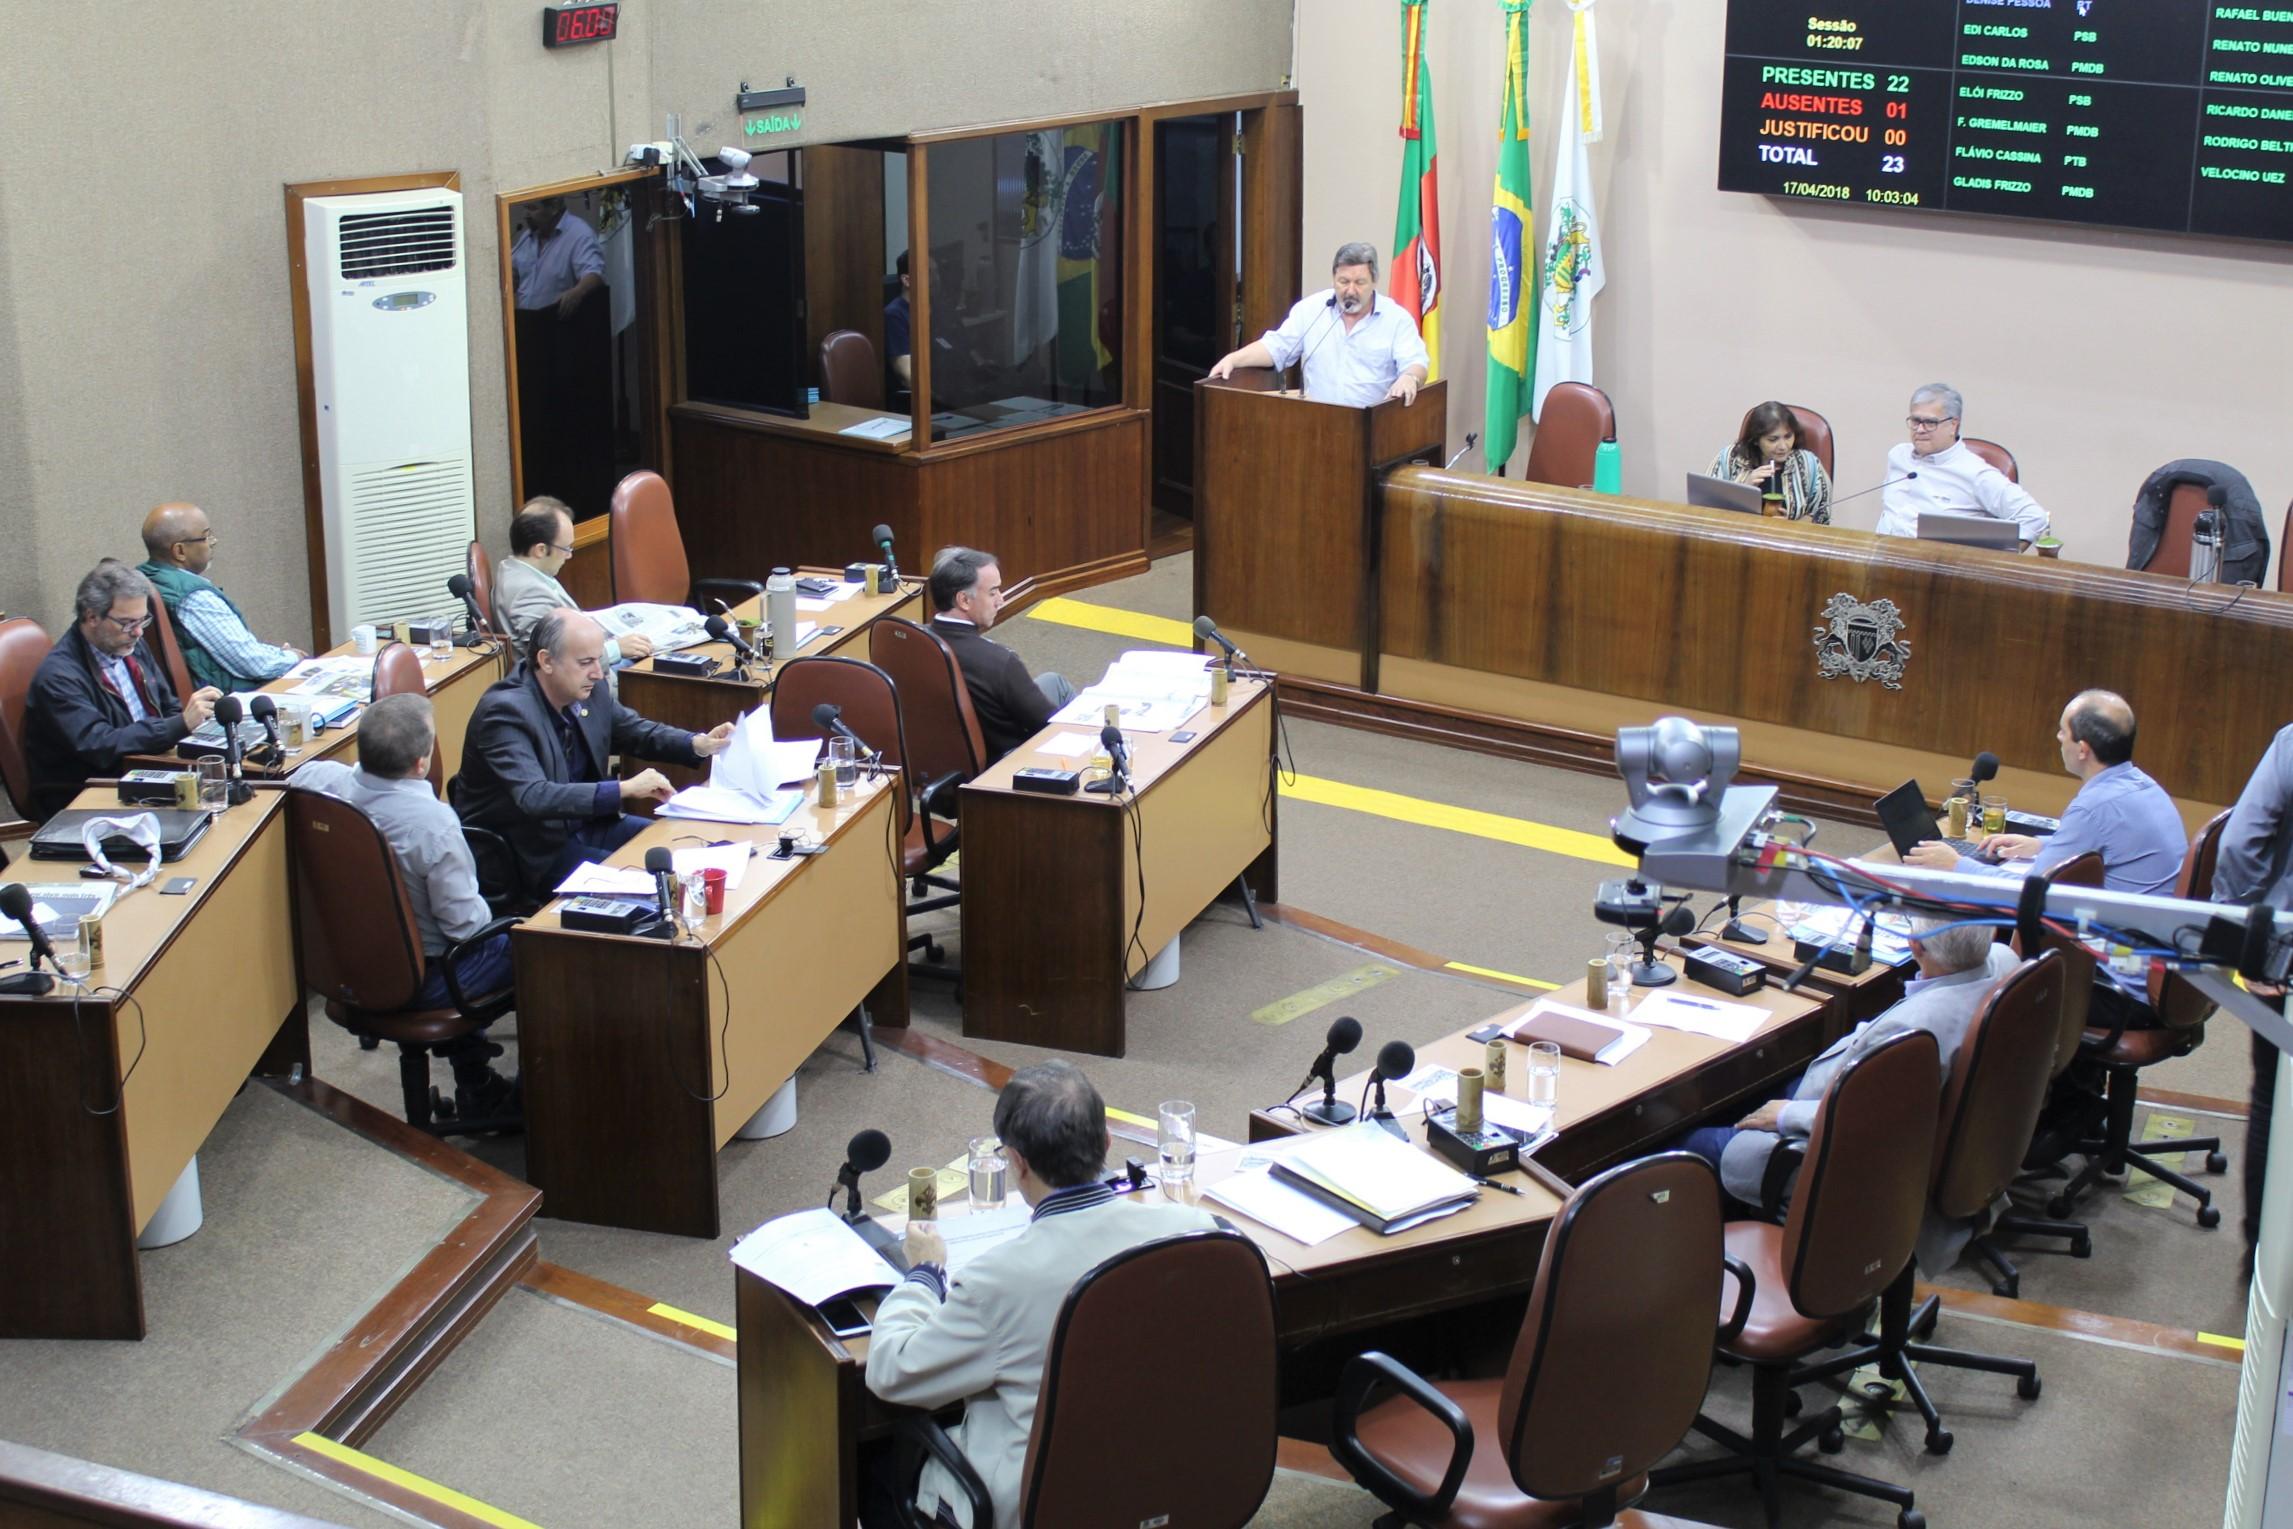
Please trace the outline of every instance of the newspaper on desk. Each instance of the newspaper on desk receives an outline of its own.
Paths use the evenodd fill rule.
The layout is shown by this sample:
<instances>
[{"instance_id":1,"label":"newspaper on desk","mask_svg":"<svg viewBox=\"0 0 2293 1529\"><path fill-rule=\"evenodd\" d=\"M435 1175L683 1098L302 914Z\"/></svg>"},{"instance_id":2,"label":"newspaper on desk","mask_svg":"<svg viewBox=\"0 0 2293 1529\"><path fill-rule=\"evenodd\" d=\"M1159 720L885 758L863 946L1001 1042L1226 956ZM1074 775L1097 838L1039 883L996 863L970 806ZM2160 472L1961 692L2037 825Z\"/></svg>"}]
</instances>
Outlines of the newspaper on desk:
<instances>
[{"instance_id":1,"label":"newspaper on desk","mask_svg":"<svg viewBox=\"0 0 2293 1529\"><path fill-rule=\"evenodd\" d=\"M102 916L118 895L119 884L111 881L82 881L71 883L32 883L25 888L32 898L32 920L53 943L76 940L78 918L85 916ZM0 916L0 940L29 940L29 932L17 921Z\"/></svg>"},{"instance_id":2,"label":"newspaper on desk","mask_svg":"<svg viewBox=\"0 0 2293 1529\"><path fill-rule=\"evenodd\" d=\"M360 705L371 699L374 658L370 654L308 658L296 664L282 678L290 684L285 694L313 701L341 701Z\"/></svg>"},{"instance_id":3,"label":"newspaper on desk","mask_svg":"<svg viewBox=\"0 0 2293 1529\"><path fill-rule=\"evenodd\" d=\"M590 613L604 628L608 636L616 639L633 634L642 635L650 641L655 652L670 652L708 641L702 614L689 607L643 602L625 602Z\"/></svg>"},{"instance_id":4,"label":"newspaper on desk","mask_svg":"<svg viewBox=\"0 0 2293 1529\"><path fill-rule=\"evenodd\" d=\"M1106 706L1117 706L1120 726L1128 732L1161 733L1180 727L1207 704L1210 690L1209 660L1202 655L1176 650L1132 650L1117 657L1099 681L1079 693L1053 716L1054 723L1103 726Z\"/></svg>"}]
</instances>

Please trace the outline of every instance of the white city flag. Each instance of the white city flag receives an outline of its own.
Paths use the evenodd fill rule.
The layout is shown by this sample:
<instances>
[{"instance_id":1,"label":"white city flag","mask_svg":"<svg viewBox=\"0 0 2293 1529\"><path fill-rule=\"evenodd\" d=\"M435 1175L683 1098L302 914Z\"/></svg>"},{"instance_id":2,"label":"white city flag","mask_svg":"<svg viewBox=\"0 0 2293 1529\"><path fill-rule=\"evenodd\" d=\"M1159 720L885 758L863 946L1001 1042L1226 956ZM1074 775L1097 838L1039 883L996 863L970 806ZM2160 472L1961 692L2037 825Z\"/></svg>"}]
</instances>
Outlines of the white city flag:
<instances>
[{"instance_id":1,"label":"white city flag","mask_svg":"<svg viewBox=\"0 0 2293 1529\"><path fill-rule=\"evenodd\" d=\"M1536 322L1539 326L1530 413L1539 419L1546 396L1555 383L1593 381L1592 303L1606 282L1585 144L1601 136L1597 57L1590 0L1570 6L1576 12L1571 64L1567 77Z\"/></svg>"}]
</instances>

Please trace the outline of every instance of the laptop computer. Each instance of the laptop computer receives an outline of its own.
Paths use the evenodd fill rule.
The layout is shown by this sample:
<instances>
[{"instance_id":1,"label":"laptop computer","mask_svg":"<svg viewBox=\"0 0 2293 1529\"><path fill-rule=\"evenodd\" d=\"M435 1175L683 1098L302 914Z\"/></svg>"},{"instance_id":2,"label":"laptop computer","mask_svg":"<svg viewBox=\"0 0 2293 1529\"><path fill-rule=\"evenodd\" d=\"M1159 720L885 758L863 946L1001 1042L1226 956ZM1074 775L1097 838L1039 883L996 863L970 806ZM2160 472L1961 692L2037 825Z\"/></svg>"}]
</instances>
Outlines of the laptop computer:
<instances>
[{"instance_id":1,"label":"laptop computer","mask_svg":"<svg viewBox=\"0 0 2293 1529\"><path fill-rule=\"evenodd\" d=\"M1729 510L1757 515L1761 512L1762 492L1758 486L1691 472L1686 475L1686 500L1690 505Z\"/></svg>"},{"instance_id":2,"label":"laptop computer","mask_svg":"<svg viewBox=\"0 0 2293 1529\"><path fill-rule=\"evenodd\" d=\"M158 818L162 860L171 862L182 858L209 828L213 814L202 809L132 807L122 806L92 809L68 809L56 814L32 837L30 855L34 860L87 862L82 825L95 818L130 816L146 813ZM144 850L132 840L115 832L104 844L105 856L141 864Z\"/></svg>"},{"instance_id":3,"label":"laptop computer","mask_svg":"<svg viewBox=\"0 0 2293 1529\"><path fill-rule=\"evenodd\" d=\"M1996 859L1980 852L1976 841L1946 838L1917 781L1910 779L1875 801L1874 808L1898 855L1907 855L1920 842L1941 841L1962 855L1987 861Z\"/></svg>"},{"instance_id":4,"label":"laptop computer","mask_svg":"<svg viewBox=\"0 0 2293 1529\"><path fill-rule=\"evenodd\" d=\"M1929 512L1921 512L1917 519L1917 538L2012 551L2018 548L2022 539L2020 527L2016 522L1984 516Z\"/></svg>"}]
</instances>

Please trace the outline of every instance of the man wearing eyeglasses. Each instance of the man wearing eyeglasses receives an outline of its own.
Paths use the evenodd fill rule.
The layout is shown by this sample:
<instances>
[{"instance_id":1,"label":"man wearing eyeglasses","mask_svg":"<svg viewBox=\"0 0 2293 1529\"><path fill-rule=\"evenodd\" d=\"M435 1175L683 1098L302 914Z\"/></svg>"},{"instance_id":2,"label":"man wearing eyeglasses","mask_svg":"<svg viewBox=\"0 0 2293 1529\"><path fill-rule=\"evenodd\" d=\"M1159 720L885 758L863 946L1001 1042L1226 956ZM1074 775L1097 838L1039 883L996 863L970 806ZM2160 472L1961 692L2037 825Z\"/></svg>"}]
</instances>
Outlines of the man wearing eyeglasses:
<instances>
[{"instance_id":1,"label":"man wearing eyeglasses","mask_svg":"<svg viewBox=\"0 0 2293 1529\"><path fill-rule=\"evenodd\" d=\"M1943 513L2014 521L2026 546L2046 532L2050 517L2028 492L1969 448L1960 438L1963 399L1956 389L1934 382L1912 393L1907 418L1909 440L1890 449L1881 511L1876 528L1881 535L1916 537L1920 513Z\"/></svg>"},{"instance_id":2,"label":"man wearing eyeglasses","mask_svg":"<svg viewBox=\"0 0 2293 1529\"><path fill-rule=\"evenodd\" d=\"M236 604L207 576L219 541L201 507L186 503L166 503L149 511L141 531L148 559L138 567L166 604L176 642L193 683L229 691L249 691L281 676L306 656L294 647L264 643L255 636Z\"/></svg>"},{"instance_id":3,"label":"man wearing eyeglasses","mask_svg":"<svg viewBox=\"0 0 2293 1529\"><path fill-rule=\"evenodd\" d=\"M26 710L24 748L32 783L32 800L17 806L40 821L67 805L90 777L118 775L130 754L164 752L209 719L220 691L204 686L179 703L166 672L141 639L150 622L151 584L140 572L121 561L107 558L81 581L75 594L75 624L61 635L33 677Z\"/></svg>"},{"instance_id":4,"label":"man wearing eyeglasses","mask_svg":"<svg viewBox=\"0 0 2293 1529\"><path fill-rule=\"evenodd\" d=\"M495 607L520 661L531 657L532 632L552 611L581 609L557 578L572 555L573 521L569 507L555 497L539 496L529 500L513 518L511 529L512 556L498 562L493 589ZM649 638L633 632L605 640L604 661L609 670L650 657L653 650Z\"/></svg>"}]
</instances>

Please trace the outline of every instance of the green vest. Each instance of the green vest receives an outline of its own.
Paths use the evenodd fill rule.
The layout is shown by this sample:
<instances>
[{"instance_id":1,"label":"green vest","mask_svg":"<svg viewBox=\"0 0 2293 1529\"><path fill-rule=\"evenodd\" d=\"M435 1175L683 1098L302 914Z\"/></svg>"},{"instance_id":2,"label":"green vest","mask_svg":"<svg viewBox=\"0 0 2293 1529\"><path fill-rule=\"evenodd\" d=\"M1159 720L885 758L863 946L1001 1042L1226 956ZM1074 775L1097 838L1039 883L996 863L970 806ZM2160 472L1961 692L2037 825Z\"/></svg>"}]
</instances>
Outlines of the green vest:
<instances>
[{"instance_id":1,"label":"green vest","mask_svg":"<svg viewBox=\"0 0 2293 1529\"><path fill-rule=\"evenodd\" d=\"M244 622L243 615L217 585L176 565L147 561L137 568L153 585L167 605L174 641L184 660L193 688L212 686L227 693L254 689L262 682L252 677L235 675L224 669L185 627L179 615L184 601L201 589L214 593Z\"/></svg>"}]
</instances>

